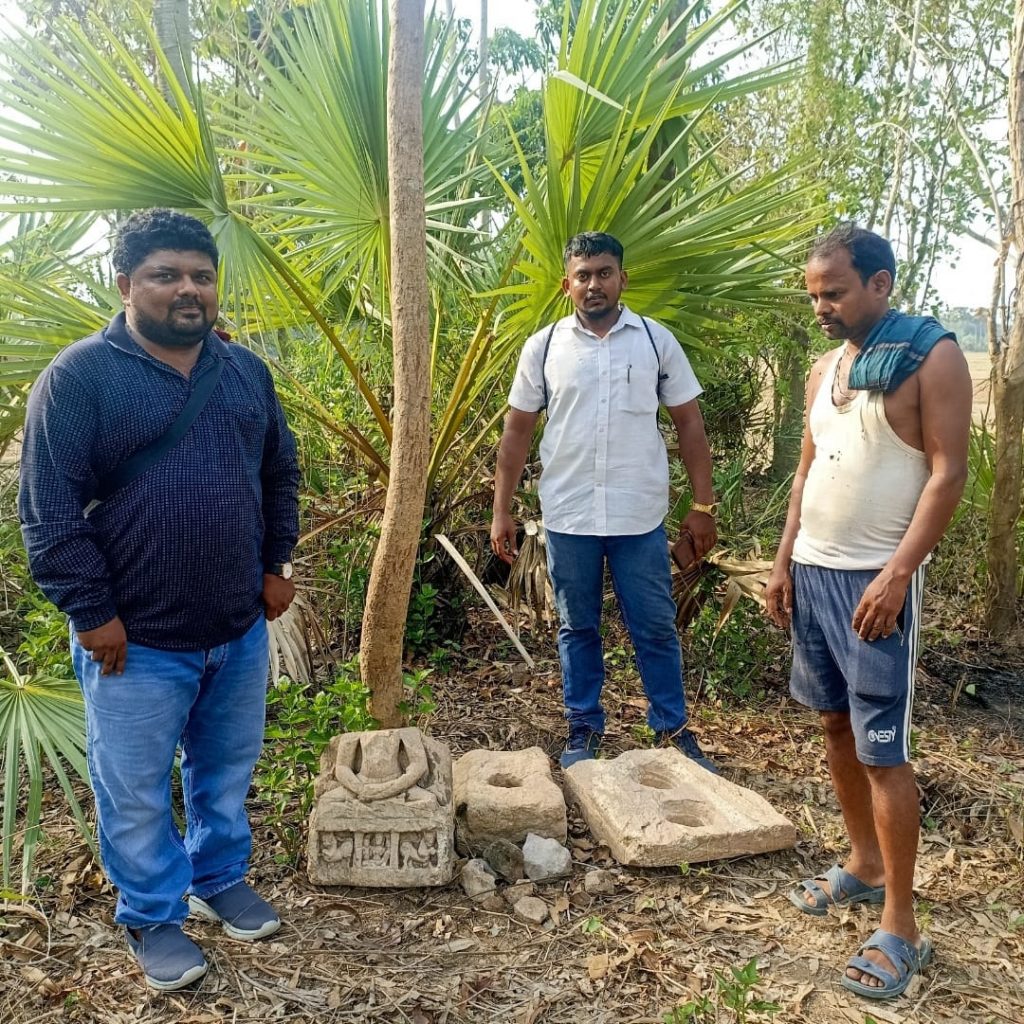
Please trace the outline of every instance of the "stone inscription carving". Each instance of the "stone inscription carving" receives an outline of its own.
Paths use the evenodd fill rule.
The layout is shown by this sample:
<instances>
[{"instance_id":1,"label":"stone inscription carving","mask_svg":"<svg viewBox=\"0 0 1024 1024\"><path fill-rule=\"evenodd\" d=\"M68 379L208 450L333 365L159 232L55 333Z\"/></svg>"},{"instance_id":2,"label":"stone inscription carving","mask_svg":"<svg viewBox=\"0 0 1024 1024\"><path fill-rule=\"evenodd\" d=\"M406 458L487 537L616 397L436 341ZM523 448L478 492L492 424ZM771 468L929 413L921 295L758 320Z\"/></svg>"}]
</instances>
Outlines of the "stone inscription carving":
<instances>
[{"instance_id":1,"label":"stone inscription carving","mask_svg":"<svg viewBox=\"0 0 1024 1024\"><path fill-rule=\"evenodd\" d=\"M310 879L315 883L384 886L439 885L450 880L454 862L454 818L450 754L444 745L423 736L416 728L347 734L333 738L321 760L321 773L315 784L316 801L310 824L308 868Z\"/></svg>"}]
</instances>

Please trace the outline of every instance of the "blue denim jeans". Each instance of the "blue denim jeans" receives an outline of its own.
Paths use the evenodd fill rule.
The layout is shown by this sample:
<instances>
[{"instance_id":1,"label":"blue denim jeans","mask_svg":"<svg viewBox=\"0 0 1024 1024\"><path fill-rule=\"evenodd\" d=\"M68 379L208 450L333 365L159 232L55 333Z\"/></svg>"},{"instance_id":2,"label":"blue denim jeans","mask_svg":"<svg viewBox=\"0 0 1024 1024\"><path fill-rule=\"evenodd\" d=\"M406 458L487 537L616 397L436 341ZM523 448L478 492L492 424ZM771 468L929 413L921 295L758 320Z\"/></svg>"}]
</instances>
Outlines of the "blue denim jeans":
<instances>
[{"instance_id":1,"label":"blue denim jeans","mask_svg":"<svg viewBox=\"0 0 1024 1024\"><path fill-rule=\"evenodd\" d=\"M588 727L597 732L604 732L605 716L600 700L604 679L604 664L600 629L603 599L604 564L607 560L617 601L634 648L639 673L649 703L648 722L653 731L676 731L686 723L681 650L675 623L675 605L671 593L671 577L667 539L663 526L645 534L618 536L578 535L546 531L548 568L561 624L558 637L566 715L571 728Z\"/></svg>"},{"instance_id":2,"label":"blue denim jeans","mask_svg":"<svg viewBox=\"0 0 1024 1024\"><path fill-rule=\"evenodd\" d=\"M251 848L251 835L244 804L263 739L269 651L266 621L262 616L241 638L207 651L169 652L129 643L124 674L104 676L71 630L72 661L85 697L88 764L97 807L99 847L106 874L119 891L115 921L132 928L183 922L189 911L182 897L189 892L205 899L230 887L246 876ZM176 748L180 745L186 833L183 840L171 815L171 777Z\"/></svg>"}]
</instances>

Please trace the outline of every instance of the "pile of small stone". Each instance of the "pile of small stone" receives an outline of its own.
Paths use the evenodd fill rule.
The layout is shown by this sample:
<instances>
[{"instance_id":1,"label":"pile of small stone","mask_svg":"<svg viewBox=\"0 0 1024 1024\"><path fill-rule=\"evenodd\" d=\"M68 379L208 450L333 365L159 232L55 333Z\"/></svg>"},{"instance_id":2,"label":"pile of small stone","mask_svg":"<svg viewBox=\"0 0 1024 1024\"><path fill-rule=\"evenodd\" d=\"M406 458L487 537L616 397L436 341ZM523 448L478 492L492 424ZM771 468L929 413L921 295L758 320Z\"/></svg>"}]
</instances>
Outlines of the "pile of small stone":
<instances>
[{"instance_id":1,"label":"pile of small stone","mask_svg":"<svg viewBox=\"0 0 1024 1024\"><path fill-rule=\"evenodd\" d=\"M528 833L522 847L506 839L500 838L492 840L484 846L479 857L470 858L463 866L460 878L463 889L470 898L488 909L499 911L509 906L517 919L540 927L549 919L549 909L546 903L536 895L536 883L552 882L570 875L573 869L570 851L559 840ZM607 872L588 872L588 876L594 874L611 875Z\"/></svg>"}]
</instances>

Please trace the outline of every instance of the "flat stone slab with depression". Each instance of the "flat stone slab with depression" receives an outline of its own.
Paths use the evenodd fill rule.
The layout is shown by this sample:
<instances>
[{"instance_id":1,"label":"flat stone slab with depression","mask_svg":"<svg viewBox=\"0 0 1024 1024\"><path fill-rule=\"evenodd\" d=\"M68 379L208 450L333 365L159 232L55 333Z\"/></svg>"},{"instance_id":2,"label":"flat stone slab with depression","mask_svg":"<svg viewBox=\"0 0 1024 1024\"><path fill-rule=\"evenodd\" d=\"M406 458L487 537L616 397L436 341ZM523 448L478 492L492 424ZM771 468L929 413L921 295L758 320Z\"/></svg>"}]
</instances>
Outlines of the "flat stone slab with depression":
<instances>
[{"instance_id":1,"label":"flat stone slab with depression","mask_svg":"<svg viewBox=\"0 0 1024 1024\"><path fill-rule=\"evenodd\" d=\"M551 776L550 762L546 753L538 747L517 751L472 750L459 758L454 767L455 802L463 840L470 845L485 843L490 839L502 838L520 844L529 833L565 842L567 833L566 808L562 792Z\"/></svg>"},{"instance_id":2,"label":"flat stone slab with depression","mask_svg":"<svg viewBox=\"0 0 1024 1024\"><path fill-rule=\"evenodd\" d=\"M634 866L671 866L682 862L695 863L790 848L796 842L796 828L761 796L702 769L679 752L670 749L632 750L610 760L587 760L576 763L564 773L567 799L579 805L595 838L607 846L618 863Z\"/></svg>"},{"instance_id":3,"label":"flat stone slab with depression","mask_svg":"<svg viewBox=\"0 0 1024 1024\"><path fill-rule=\"evenodd\" d=\"M454 869L454 814L451 753L445 745L410 728L343 734L332 738L321 759L321 773L315 782L315 803L310 822L308 848L308 876L315 884L390 887L447 885Z\"/></svg>"}]
</instances>

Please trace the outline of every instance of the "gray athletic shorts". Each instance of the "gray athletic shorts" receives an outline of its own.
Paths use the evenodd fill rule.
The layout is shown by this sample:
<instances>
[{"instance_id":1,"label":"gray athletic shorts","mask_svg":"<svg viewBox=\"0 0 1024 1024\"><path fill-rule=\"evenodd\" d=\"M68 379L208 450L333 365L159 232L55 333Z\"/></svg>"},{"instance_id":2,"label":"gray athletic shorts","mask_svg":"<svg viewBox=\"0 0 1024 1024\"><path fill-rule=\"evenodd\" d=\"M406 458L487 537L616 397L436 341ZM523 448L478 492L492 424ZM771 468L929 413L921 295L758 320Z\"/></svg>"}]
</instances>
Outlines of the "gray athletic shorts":
<instances>
[{"instance_id":1,"label":"gray athletic shorts","mask_svg":"<svg viewBox=\"0 0 1024 1024\"><path fill-rule=\"evenodd\" d=\"M853 614L868 584L877 576L878 571L835 570L795 563L791 566L794 587L792 624L793 658L790 686L793 698L817 711L849 712L859 761L872 766L894 766L909 762L910 722L919 639L924 567L920 567L913 576L894 632L887 638L864 642L852 629Z\"/></svg>"}]
</instances>

